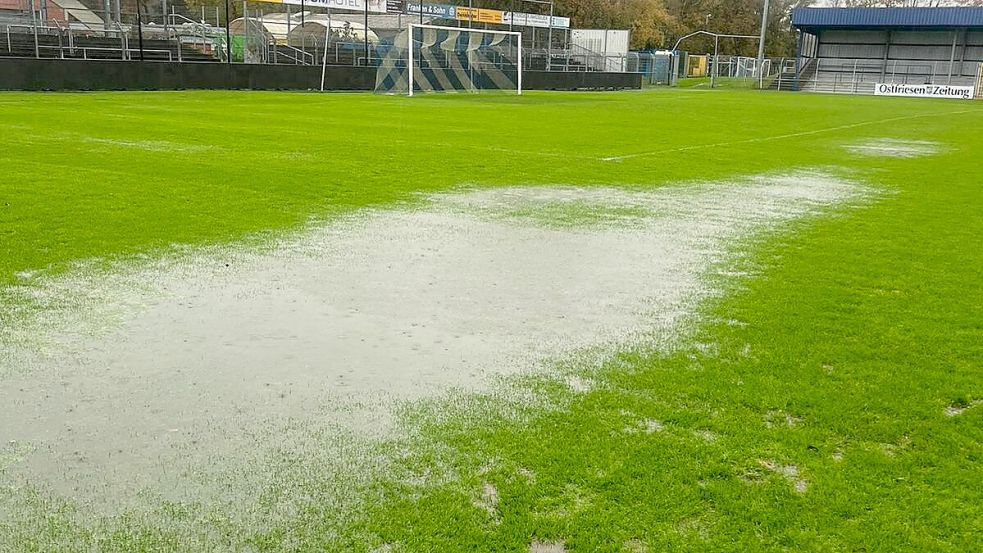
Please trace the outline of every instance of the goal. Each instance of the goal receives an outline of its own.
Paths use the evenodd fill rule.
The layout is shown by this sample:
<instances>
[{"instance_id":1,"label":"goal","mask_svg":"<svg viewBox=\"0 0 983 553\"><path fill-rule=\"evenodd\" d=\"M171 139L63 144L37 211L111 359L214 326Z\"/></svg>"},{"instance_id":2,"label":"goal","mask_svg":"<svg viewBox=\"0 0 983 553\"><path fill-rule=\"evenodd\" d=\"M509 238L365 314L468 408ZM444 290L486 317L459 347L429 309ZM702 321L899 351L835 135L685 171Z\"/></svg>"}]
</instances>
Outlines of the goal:
<instances>
[{"instance_id":1,"label":"goal","mask_svg":"<svg viewBox=\"0 0 983 553\"><path fill-rule=\"evenodd\" d=\"M396 37L393 45L380 62L377 73L376 92L413 95L419 92L473 92L495 90L522 94L522 56L521 33L418 24L411 24Z\"/></svg>"}]
</instances>

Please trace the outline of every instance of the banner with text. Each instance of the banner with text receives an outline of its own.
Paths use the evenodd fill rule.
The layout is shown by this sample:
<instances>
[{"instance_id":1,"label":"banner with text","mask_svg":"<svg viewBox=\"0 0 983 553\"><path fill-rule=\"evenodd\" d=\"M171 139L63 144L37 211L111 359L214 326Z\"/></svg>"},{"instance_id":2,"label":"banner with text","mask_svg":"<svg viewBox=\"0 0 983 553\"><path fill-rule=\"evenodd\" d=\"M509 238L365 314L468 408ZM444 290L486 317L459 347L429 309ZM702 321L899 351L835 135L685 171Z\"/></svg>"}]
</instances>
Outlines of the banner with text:
<instances>
[{"instance_id":1,"label":"banner with text","mask_svg":"<svg viewBox=\"0 0 983 553\"><path fill-rule=\"evenodd\" d=\"M423 15L436 17L444 19L456 19L456 7L452 5L434 4L422 4L418 2L407 2L407 13L414 14L420 14L422 9Z\"/></svg>"},{"instance_id":2,"label":"banner with text","mask_svg":"<svg viewBox=\"0 0 983 553\"><path fill-rule=\"evenodd\" d=\"M975 96L975 88L970 86L934 85L930 84L918 85L879 83L875 85L875 95L884 96L896 96L957 99L973 99Z\"/></svg>"},{"instance_id":3,"label":"banner with text","mask_svg":"<svg viewBox=\"0 0 983 553\"><path fill-rule=\"evenodd\" d=\"M463 21L467 21L497 24L502 24L504 12L496 10L462 7L458 6L456 9L456 19Z\"/></svg>"},{"instance_id":4,"label":"banner with text","mask_svg":"<svg viewBox=\"0 0 983 553\"><path fill-rule=\"evenodd\" d=\"M408 1L405 5L406 13L413 14L420 14L422 9L423 15L446 19L455 19L459 21L468 21L495 24L532 27L549 28L551 19L549 15L533 14L518 12L513 12L439 4L432 4ZM552 20L553 28L569 29L571 23L570 18L553 16ZM390 13L397 11L390 7Z\"/></svg>"},{"instance_id":5,"label":"banner with text","mask_svg":"<svg viewBox=\"0 0 983 553\"><path fill-rule=\"evenodd\" d=\"M337 9L337 10L363 12L366 11L366 1L367 3L367 11L371 13L383 14L387 12L387 0L255 0L257 1L264 2L316 8Z\"/></svg>"},{"instance_id":6,"label":"banner with text","mask_svg":"<svg viewBox=\"0 0 983 553\"><path fill-rule=\"evenodd\" d=\"M549 15L534 14L518 12L504 12L502 24L511 24L515 26L524 26L545 28L549 28L551 19ZM552 21L552 27L565 29L570 27L570 18L553 16Z\"/></svg>"}]
</instances>

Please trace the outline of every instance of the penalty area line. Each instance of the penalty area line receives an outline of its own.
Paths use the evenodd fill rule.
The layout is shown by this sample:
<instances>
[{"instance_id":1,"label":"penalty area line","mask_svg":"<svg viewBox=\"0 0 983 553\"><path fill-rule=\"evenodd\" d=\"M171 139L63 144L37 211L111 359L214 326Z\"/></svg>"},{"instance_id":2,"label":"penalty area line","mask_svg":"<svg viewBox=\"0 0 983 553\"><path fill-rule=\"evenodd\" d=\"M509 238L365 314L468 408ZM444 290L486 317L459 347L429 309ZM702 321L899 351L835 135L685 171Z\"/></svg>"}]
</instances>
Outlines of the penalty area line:
<instances>
[{"instance_id":1,"label":"penalty area line","mask_svg":"<svg viewBox=\"0 0 983 553\"><path fill-rule=\"evenodd\" d=\"M668 153L675 153L693 150L779 140L813 135L867 126L928 117L933 117L971 113L983 113L982 109L967 109L945 112L904 116L862 122L839 126L787 134L708 144L704 144L636 153L597 158L601 161L622 161L636 158Z\"/></svg>"}]
</instances>

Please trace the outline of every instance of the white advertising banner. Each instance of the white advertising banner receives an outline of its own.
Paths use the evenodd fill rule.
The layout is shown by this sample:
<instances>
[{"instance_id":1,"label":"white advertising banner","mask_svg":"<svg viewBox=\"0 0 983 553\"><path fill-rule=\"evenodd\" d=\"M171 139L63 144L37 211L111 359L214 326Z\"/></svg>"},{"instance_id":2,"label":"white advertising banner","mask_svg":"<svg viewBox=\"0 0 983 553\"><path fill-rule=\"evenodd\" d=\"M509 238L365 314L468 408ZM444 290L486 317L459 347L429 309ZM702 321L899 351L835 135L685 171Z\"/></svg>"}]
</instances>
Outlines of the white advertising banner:
<instances>
[{"instance_id":1,"label":"white advertising banner","mask_svg":"<svg viewBox=\"0 0 983 553\"><path fill-rule=\"evenodd\" d=\"M511 24L517 26L522 26L550 28L550 16L546 15L517 12L503 12L503 24ZM570 27L570 18L553 16L552 21L552 27L565 29Z\"/></svg>"},{"instance_id":2,"label":"white advertising banner","mask_svg":"<svg viewBox=\"0 0 983 553\"><path fill-rule=\"evenodd\" d=\"M368 13L387 13L387 5L386 0L258 0L269 2L316 8L327 8L340 10L362 12L366 11L366 3L368 4L367 9Z\"/></svg>"},{"instance_id":3,"label":"white advertising banner","mask_svg":"<svg viewBox=\"0 0 983 553\"><path fill-rule=\"evenodd\" d=\"M876 83L874 92L877 96L894 96L955 99L973 99L975 96L975 88L970 86L936 85L930 84L918 85L883 83Z\"/></svg>"}]
</instances>

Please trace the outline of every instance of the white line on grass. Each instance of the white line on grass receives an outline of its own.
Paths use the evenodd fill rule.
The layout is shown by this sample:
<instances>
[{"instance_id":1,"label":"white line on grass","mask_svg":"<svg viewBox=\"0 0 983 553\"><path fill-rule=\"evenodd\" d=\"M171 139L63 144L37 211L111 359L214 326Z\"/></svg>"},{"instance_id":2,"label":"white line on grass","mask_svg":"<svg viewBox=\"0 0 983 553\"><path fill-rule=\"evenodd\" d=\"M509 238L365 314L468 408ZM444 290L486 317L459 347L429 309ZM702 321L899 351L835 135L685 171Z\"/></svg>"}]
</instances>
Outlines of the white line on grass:
<instances>
[{"instance_id":1,"label":"white line on grass","mask_svg":"<svg viewBox=\"0 0 983 553\"><path fill-rule=\"evenodd\" d=\"M688 146L677 148L667 149L598 158L602 161L622 161L635 158L667 153L673 153L701 149L786 139L838 131L878 124L909 120L918 118L973 113L983 113L981 109L968 109L948 112L942 112L904 116L863 122L833 127L767 137L762 137L740 140Z\"/></svg>"}]
</instances>

